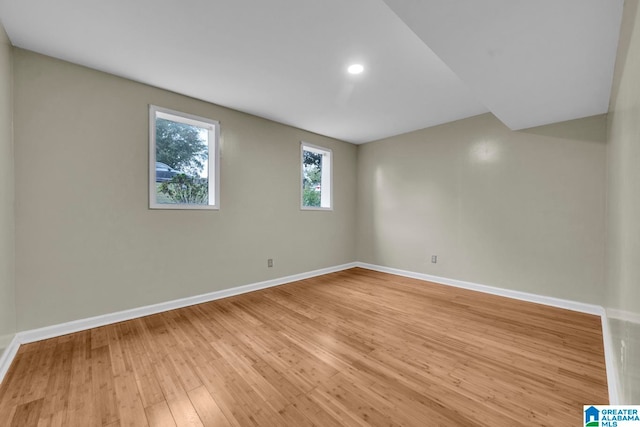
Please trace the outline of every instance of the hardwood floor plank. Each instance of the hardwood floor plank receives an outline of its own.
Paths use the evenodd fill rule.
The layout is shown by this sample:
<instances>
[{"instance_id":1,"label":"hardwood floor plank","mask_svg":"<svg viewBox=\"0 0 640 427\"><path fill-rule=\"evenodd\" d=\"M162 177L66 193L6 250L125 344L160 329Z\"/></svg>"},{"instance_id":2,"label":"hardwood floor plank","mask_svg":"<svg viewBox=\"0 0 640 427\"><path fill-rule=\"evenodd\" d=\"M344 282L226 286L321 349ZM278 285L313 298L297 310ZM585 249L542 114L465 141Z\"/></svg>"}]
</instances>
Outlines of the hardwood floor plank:
<instances>
[{"instance_id":1,"label":"hardwood floor plank","mask_svg":"<svg viewBox=\"0 0 640 427\"><path fill-rule=\"evenodd\" d=\"M180 427L202 427L203 424L197 412L187 394L185 393L172 400L167 402L177 426Z\"/></svg>"},{"instance_id":2,"label":"hardwood floor plank","mask_svg":"<svg viewBox=\"0 0 640 427\"><path fill-rule=\"evenodd\" d=\"M38 424L37 423L38 427L65 427L66 411L57 411L52 414L46 415L46 416L41 414Z\"/></svg>"},{"instance_id":3,"label":"hardwood floor plank","mask_svg":"<svg viewBox=\"0 0 640 427\"><path fill-rule=\"evenodd\" d=\"M101 417L97 415L94 403L94 399L87 399L86 396L91 396L93 391L92 379L91 346L91 331L83 331L75 335L74 345L72 354L71 365L71 375L68 402L68 408L65 419L64 424L68 426L102 427Z\"/></svg>"},{"instance_id":4,"label":"hardwood floor plank","mask_svg":"<svg viewBox=\"0 0 640 427\"><path fill-rule=\"evenodd\" d=\"M231 425L216 402L207 390L205 386L201 386L188 392L189 397L204 426L207 427L216 426L225 427Z\"/></svg>"},{"instance_id":5,"label":"hardwood floor plank","mask_svg":"<svg viewBox=\"0 0 640 427\"><path fill-rule=\"evenodd\" d=\"M92 379L92 384L93 388L92 393L95 411L95 415L100 421L100 425L107 425L119 420L119 415L113 375L109 350L106 346L92 348L91 353ZM93 333L92 335L92 345L93 343ZM106 330L104 334L106 338ZM104 342L107 342L105 338Z\"/></svg>"},{"instance_id":6,"label":"hardwood floor plank","mask_svg":"<svg viewBox=\"0 0 640 427\"><path fill-rule=\"evenodd\" d=\"M347 426L398 425L408 426L579 425L582 405L608 402L600 319L596 316L355 268L247 294L136 319L21 346L0 388L0 419L12 425L65 426L262 426Z\"/></svg>"},{"instance_id":7,"label":"hardwood floor plank","mask_svg":"<svg viewBox=\"0 0 640 427\"><path fill-rule=\"evenodd\" d=\"M114 383L117 399L120 425L123 427L143 427L148 426L148 421L139 394L134 374L130 373L118 375L114 378Z\"/></svg>"},{"instance_id":8,"label":"hardwood floor plank","mask_svg":"<svg viewBox=\"0 0 640 427\"><path fill-rule=\"evenodd\" d=\"M24 403L43 398L49 378L54 359L48 356L47 352L37 352L37 351L33 353L32 366L28 368L28 376L23 379L24 383L24 386L20 392L19 402Z\"/></svg>"},{"instance_id":9,"label":"hardwood floor plank","mask_svg":"<svg viewBox=\"0 0 640 427\"><path fill-rule=\"evenodd\" d=\"M339 417L334 417L306 394L302 394L292 400L291 406L295 408L309 420L313 425L325 427L340 427L346 424L342 423Z\"/></svg>"},{"instance_id":10,"label":"hardwood floor plank","mask_svg":"<svg viewBox=\"0 0 640 427\"><path fill-rule=\"evenodd\" d=\"M104 347L108 346L109 340L107 329L111 326L104 326L96 328L90 330L91 336L91 348L92 350L97 348Z\"/></svg>"},{"instance_id":11,"label":"hardwood floor plank","mask_svg":"<svg viewBox=\"0 0 640 427\"><path fill-rule=\"evenodd\" d=\"M14 360L7 373L0 389L0 419L5 420L11 420L10 415L14 413L25 388L29 387L30 383L24 380L29 378L31 370L29 367L32 363L33 359L37 357L36 353L26 351L20 348Z\"/></svg>"},{"instance_id":12,"label":"hardwood floor plank","mask_svg":"<svg viewBox=\"0 0 640 427\"><path fill-rule=\"evenodd\" d=\"M146 408L145 409L146 416L150 427L176 427L176 424L172 414L165 400L160 402Z\"/></svg>"},{"instance_id":13,"label":"hardwood floor plank","mask_svg":"<svg viewBox=\"0 0 640 427\"><path fill-rule=\"evenodd\" d=\"M64 336L62 340L55 339L49 340L58 343L54 346L49 346L47 351L48 357L53 357L53 363L50 370L50 373L45 392L45 397L40 417L42 421L39 425L41 424L49 426L64 426L64 423L69 405L69 391L71 384L71 378L73 342L70 341L69 336Z\"/></svg>"},{"instance_id":14,"label":"hardwood floor plank","mask_svg":"<svg viewBox=\"0 0 640 427\"><path fill-rule=\"evenodd\" d=\"M155 356L148 353L148 349L153 341L145 327L144 322L140 319L136 319L131 322L139 332L136 339L130 340L127 344L126 350L132 354L131 363L136 382L142 403L145 408L164 401L165 399L161 388L156 376L156 372L154 366Z\"/></svg>"},{"instance_id":15,"label":"hardwood floor plank","mask_svg":"<svg viewBox=\"0 0 640 427\"><path fill-rule=\"evenodd\" d=\"M44 398L40 398L17 406L10 423L10 427L26 427L37 426L43 404Z\"/></svg>"}]
</instances>

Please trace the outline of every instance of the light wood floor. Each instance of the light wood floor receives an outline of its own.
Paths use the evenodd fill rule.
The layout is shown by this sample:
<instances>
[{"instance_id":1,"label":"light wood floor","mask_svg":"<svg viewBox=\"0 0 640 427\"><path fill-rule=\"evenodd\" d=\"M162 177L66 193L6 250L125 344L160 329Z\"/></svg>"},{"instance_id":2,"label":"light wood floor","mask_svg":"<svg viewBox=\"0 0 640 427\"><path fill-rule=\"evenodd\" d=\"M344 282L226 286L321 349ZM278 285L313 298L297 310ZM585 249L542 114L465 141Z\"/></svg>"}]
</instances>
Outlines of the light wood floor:
<instances>
[{"instance_id":1,"label":"light wood floor","mask_svg":"<svg viewBox=\"0 0 640 427\"><path fill-rule=\"evenodd\" d=\"M22 346L0 388L0 424L20 426L227 426L344 426L359 425L466 426L581 426L583 404L603 404L608 402L600 321L597 317L356 268L257 292L181 309Z\"/></svg>"}]
</instances>

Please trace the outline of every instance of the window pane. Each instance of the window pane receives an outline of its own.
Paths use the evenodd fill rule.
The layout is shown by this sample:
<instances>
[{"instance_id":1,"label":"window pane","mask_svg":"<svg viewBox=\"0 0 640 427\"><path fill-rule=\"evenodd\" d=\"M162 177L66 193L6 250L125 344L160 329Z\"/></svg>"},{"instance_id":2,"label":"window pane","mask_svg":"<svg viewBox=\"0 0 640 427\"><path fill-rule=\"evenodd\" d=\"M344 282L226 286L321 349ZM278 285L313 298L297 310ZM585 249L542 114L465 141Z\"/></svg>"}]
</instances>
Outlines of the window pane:
<instances>
[{"instance_id":1,"label":"window pane","mask_svg":"<svg viewBox=\"0 0 640 427\"><path fill-rule=\"evenodd\" d=\"M323 156L322 154L304 150L303 153L303 206L310 207L321 207L322 176L322 164Z\"/></svg>"},{"instance_id":2,"label":"window pane","mask_svg":"<svg viewBox=\"0 0 640 427\"><path fill-rule=\"evenodd\" d=\"M302 143L302 208L310 208L331 209L331 150Z\"/></svg>"},{"instance_id":3,"label":"window pane","mask_svg":"<svg viewBox=\"0 0 640 427\"><path fill-rule=\"evenodd\" d=\"M170 209L218 209L217 194L219 186L218 179L218 167L219 161L217 157L218 122L211 120L150 105L151 134L150 143L150 207Z\"/></svg>"},{"instance_id":4,"label":"window pane","mask_svg":"<svg viewBox=\"0 0 640 427\"><path fill-rule=\"evenodd\" d=\"M207 170L208 156L208 131L202 128L162 118L156 118L156 199L158 204L196 204L205 205L209 203Z\"/></svg>"}]
</instances>

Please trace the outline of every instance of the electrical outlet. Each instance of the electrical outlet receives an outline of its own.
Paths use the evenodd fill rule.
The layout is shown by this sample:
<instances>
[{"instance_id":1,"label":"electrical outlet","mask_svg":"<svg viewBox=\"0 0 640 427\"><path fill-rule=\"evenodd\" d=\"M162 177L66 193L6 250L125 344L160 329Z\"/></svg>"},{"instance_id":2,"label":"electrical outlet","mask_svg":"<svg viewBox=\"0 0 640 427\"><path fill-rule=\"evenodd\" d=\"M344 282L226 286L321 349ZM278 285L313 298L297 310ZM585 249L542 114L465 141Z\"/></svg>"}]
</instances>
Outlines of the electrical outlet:
<instances>
[{"instance_id":1,"label":"electrical outlet","mask_svg":"<svg viewBox=\"0 0 640 427\"><path fill-rule=\"evenodd\" d=\"M268 259L267 262L267 266L270 268L274 267L273 266L273 259Z\"/></svg>"},{"instance_id":2,"label":"electrical outlet","mask_svg":"<svg viewBox=\"0 0 640 427\"><path fill-rule=\"evenodd\" d=\"M432 255L431 260L432 263L437 263L437 255Z\"/></svg>"}]
</instances>

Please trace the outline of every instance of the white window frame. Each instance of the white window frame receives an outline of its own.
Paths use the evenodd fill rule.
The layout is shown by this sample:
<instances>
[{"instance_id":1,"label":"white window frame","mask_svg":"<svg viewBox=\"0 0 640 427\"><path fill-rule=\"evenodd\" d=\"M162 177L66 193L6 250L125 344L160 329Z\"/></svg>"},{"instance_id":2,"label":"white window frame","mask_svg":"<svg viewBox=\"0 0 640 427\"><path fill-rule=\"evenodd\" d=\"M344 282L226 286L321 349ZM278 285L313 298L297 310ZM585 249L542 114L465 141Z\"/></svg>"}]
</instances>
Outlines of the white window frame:
<instances>
[{"instance_id":1,"label":"white window frame","mask_svg":"<svg viewBox=\"0 0 640 427\"><path fill-rule=\"evenodd\" d=\"M333 200L333 153L332 149L326 148L301 141L300 146L300 206L301 210L332 211L334 207ZM323 156L321 181L321 207L304 206L304 151L309 151L324 155ZM326 202L330 206L322 206ZM324 191L328 188L327 192Z\"/></svg>"},{"instance_id":2,"label":"white window frame","mask_svg":"<svg viewBox=\"0 0 640 427\"><path fill-rule=\"evenodd\" d=\"M220 156L219 152L220 126L218 121L182 112L153 105L149 105L149 209L212 210L220 210ZM156 117L162 118L207 129L208 133L208 186L209 204L180 204L158 203L156 197L157 192L156 187Z\"/></svg>"}]
</instances>

